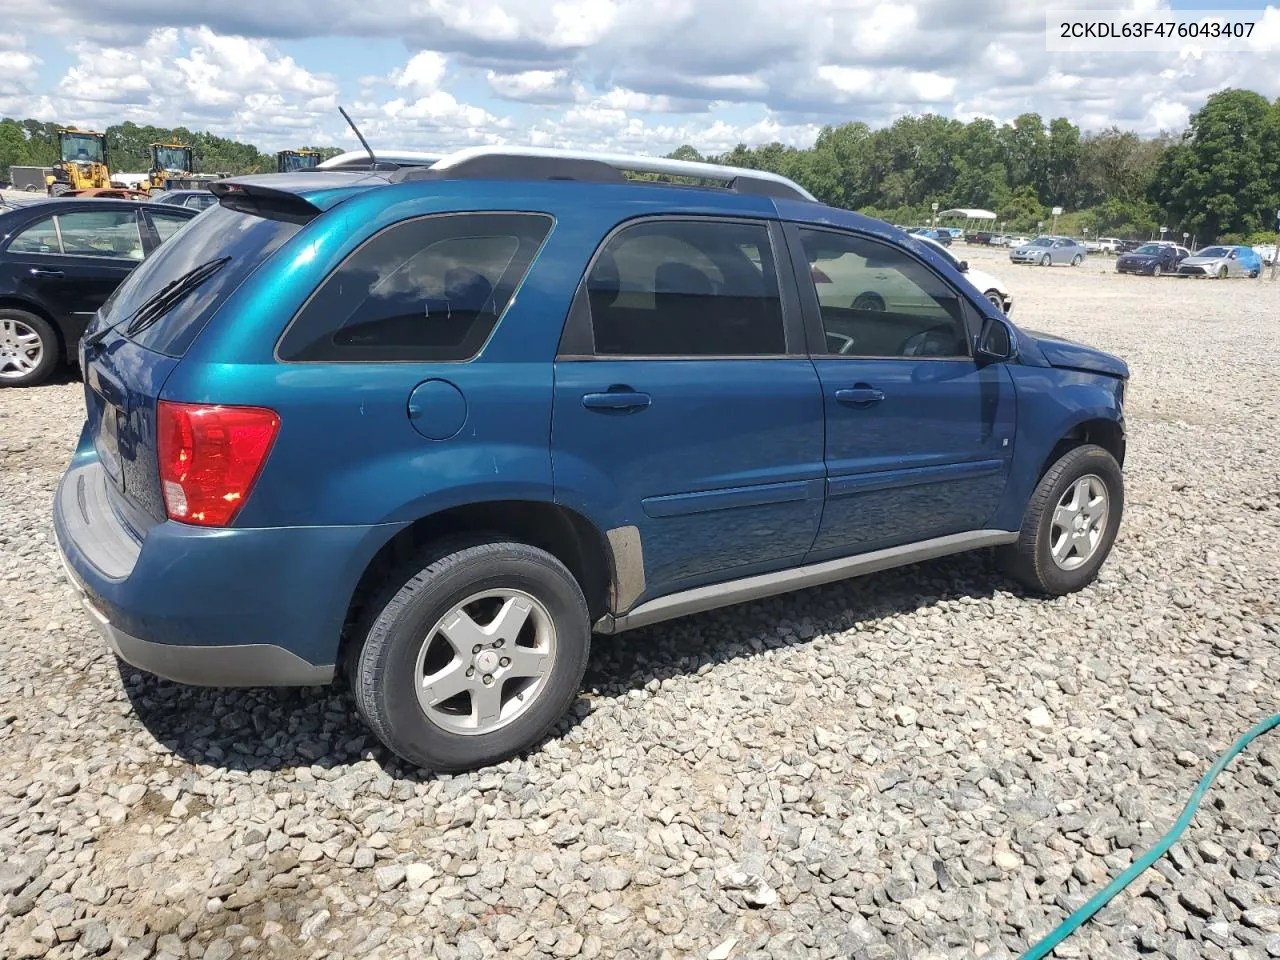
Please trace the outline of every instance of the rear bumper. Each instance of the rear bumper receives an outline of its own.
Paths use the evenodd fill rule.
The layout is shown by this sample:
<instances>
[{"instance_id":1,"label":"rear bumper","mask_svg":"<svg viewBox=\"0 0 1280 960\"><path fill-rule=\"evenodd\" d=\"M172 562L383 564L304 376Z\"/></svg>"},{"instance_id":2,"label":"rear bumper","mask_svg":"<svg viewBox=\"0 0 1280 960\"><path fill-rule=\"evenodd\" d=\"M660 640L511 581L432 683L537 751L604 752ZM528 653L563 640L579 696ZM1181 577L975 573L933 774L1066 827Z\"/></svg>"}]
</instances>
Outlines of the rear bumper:
<instances>
[{"instance_id":1,"label":"rear bumper","mask_svg":"<svg viewBox=\"0 0 1280 960\"><path fill-rule=\"evenodd\" d=\"M233 529L204 529L171 522L155 523L141 540L129 531L112 507L104 470L95 457L78 456L60 482L53 513L55 537L69 581L111 650L134 666L178 682L206 686L310 685L331 682L348 605L369 559L402 525Z\"/></svg>"}]
</instances>

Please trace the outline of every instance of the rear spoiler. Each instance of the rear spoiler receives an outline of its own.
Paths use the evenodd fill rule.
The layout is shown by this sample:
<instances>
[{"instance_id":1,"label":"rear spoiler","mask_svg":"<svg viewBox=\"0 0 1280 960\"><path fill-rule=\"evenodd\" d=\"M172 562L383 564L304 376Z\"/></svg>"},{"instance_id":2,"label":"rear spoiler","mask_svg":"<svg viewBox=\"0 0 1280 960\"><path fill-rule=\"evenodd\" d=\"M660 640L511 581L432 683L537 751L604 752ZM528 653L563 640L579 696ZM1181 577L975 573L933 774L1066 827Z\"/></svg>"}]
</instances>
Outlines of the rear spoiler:
<instances>
[{"instance_id":1,"label":"rear spoiler","mask_svg":"<svg viewBox=\"0 0 1280 960\"><path fill-rule=\"evenodd\" d=\"M297 172L285 174L267 174L226 179L209 183L209 188L223 206L266 217L306 222L355 194L373 186L387 184L386 177L368 173L324 172Z\"/></svg>"},{"instance_id":2,"label":"rear spoiler","mask_svg":"<svg viewBox=\"0 0 1280 960\"><path fill-rule=\"evenodd\" d=\"M222 206L268 219L281 220L303 224L308 222L321 213L322 209L298 194L287 191L268 188L231 181L221 181L210 185L210 191L215 195Z\"/></svg>"}]
</instances>

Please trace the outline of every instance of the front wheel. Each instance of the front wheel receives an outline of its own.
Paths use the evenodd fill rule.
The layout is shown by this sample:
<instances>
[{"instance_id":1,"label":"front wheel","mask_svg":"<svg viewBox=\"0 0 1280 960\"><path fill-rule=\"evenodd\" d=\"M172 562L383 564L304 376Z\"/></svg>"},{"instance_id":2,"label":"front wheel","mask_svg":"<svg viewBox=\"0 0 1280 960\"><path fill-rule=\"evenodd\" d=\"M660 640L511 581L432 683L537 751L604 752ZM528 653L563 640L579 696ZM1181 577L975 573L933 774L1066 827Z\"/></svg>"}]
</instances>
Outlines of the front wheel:
<instances>
[{"instance_id":1,"label":"front wheel","mask_svg":"<svg viewBox=\"0 0 1280 960\"><path fill-rule=\"evenodd\" d=\"M1052 263L1052 257L1048 254L1044 254L1040 261L1040 265L1044 267L1049 267Z\"/></svg>"},{"instance_id":2,"label":"front wheel","mask_svg":"<svg viewBox=\"0 0 1280 960\"><path fill-rule=\"evenodd\" d=\"M1219 267L1217 274L1217 279L1223 280L1227 279L1228 275L1228 270L1226 266Z\"/></svg>"},{"instance_id":3,"label":"front wheel","mask_svg":"<svg viewBox=\"0 0 1280 960\"><path fill-rule=\"evenodd\" d=\"M68 183L56 182L49 186L48 191L50 197L59 197L66 193L71 189Z\"/></svg>"},{"instance_id":4,"label":"front wheel","mask_svg":"<svg viewBox=\"0 0 1280 960\"><path fill-rule=\"evenodd\" d=\"M381 598L375 601L362 646L352 653L350 680L357 709L378 738L391 750L410 763L438 771L460 771L495 763L532 747L566 711L578 693L587 662L591 630L587 606L578 582L560 561L545 551L518 542L489 542L438 548L391 580Z\"/></svg>"},{"instance_id":5,"label":"front wheel","mask_svg":"<svg viewBox=\"0 0 1280 960\"><path fill-rule=\"evenodd\" d=\"M1152 271L1152 276L1157 278L1161 276L1163 271L1161 265L1158 263L1153 266Z\"/></svg>"},{"instance_id":6,"label":"front wheel","mask_svg":"<svg viewBox=\"0 0 1280 960\"><path fill-rule=\"evenodd\" d=\"M1110 453L1096 444L1085 444L1065 452L1042 477L1028 504L1017 542L1001 549L1001 562L1006 572L1033 590L1056 596L1078 591L1092 581L1112 548L1121 521L1124 497L1123 480L1120 466Z\"/></svg>"},{"instance_id":7,"label":"front wheel","mask_svg":"<svg viewBox=\"0 0 1280 960\"><path fill-rule=\"evenodd\" d=\"M998 290L991 289L984 292L984 297L998 309L1003 312L1005 311L1004 301Z\"/></svg>"}]
</instances>

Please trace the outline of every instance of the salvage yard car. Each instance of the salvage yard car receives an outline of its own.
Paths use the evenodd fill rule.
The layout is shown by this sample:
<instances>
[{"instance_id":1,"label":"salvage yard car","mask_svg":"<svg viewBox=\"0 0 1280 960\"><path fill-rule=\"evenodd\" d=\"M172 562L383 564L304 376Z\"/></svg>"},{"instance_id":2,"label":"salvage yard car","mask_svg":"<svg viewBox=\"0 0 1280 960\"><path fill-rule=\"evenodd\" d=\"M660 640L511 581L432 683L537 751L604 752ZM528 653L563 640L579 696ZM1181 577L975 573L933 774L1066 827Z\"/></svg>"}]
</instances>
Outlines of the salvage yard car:
<instances>
[{"instance_id":1,"label":"salvage yard car","mask_svg":"<svg viewBox=\"0 0 1280 960\"><path fill-rule=\"evenodd\" d=\"M91 318L121 281L169 235L197 214L185 209L156 210L146 202L99 199L62 199L42 201L7 210L0 208L0 386L32 386L45 381L62 362L76 363L78 340Z\"/></svg>"},{"instance_id":2,"label":"salvage yard car","mask_svg":"<svg viewBox=\"0 0 1280 960\"><path fill-rule=\"evenodd\" d=\"M1008 574L1047 596L1079 591L1093 580L1118 534L1124 498L1126 364L1115 355L1016 327L942 254L880 221L822 204L778 174L667 159L481 146L411 169L253 175L213 184L218 200L132 274L101 309L82 342L87 420L53 503L54 530L70 581L109 646L126 662L180 682L207 685L322 684L342 677L376 737L406 761L443 771L493 763L537 745L578 696L593 632L611 634L701 611L967 550L995 548ZM716 185L688 187L627 178L626 170L686 177ZM915 289L907 310L881 290Z\"/></svg>"},{"instance_id":3,"label":"salvage yard car","mask_svg":"<svg viewBox=\"0 0 1280 960\"><path fill-rule=\"evenodd\" d=\"M1028 263L1049 266L1064 263L1074 266L1079 266L1085 258L1086 252L1082 244L1072 238L1064 237L1040 236L1030 242L1013 247L1010 252L1010 260L1015 263Z\"/></svg>"},{"instance_id":4,"label":"salvage yard car","mask_svg":"<svg viewBox=\"0 0 1280 960\"><path fill-rule=\"evenodd\" d=\"M1218 245L1202 249L1182 260L1178 267L1177 275L1181 277L1209 277L1219 279L1238 277L1256 278L1260 274L1262 267L1262 259L1248 246Z\"/></svg>"},{"instance_id":5,"label":"salvage yard car","mask_svg":"<svg viewBox=\"0 0 1280 960\"><path fill-rule=\"evenodd\" d=\"M1175 273L1179 264L1191 254L1186 248L1169 242L1155 241L1143 245L1131 252L1121 254L1116 261L1116 269L1117 273L1140 274L1158 277L1165 273Z\"/></svg>"}]
</instances>

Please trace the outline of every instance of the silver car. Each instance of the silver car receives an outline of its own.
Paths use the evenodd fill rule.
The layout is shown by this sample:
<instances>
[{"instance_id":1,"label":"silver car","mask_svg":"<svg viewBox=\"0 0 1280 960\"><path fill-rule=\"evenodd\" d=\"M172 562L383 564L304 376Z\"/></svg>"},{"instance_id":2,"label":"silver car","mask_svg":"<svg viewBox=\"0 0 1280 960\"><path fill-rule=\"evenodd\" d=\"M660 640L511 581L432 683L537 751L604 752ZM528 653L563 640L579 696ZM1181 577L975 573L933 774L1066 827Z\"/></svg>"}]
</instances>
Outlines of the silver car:
<instances>
[{"instance_id":1,"label":"silver car","mask_svg":"<svg viewBox=\"0 0 1280 960\"><path fill-rule=\"evenodd\" d=\"M1252 271L1241 262L1238 250L1230 246L1212 246L1203 249L1184 259L1178 265L1177 276L1213 277L1220 279L1249 276Z\"/></svg>"},{"instance_id":2,"label":"silver car","mask_svg":"<svg viewBox=\"0 0 1280 960\"><path fill-rule=\"evenodd\" d=\"M1072 238L1048 236L1038 237L1028 243L1016 246L1011 249L1010 258L1013 263L1029 263L1048 266L1064 263L1076 266L1083 262L1086 256L1086 250L1082 244Z\"/></svg>"}]
</instances>

